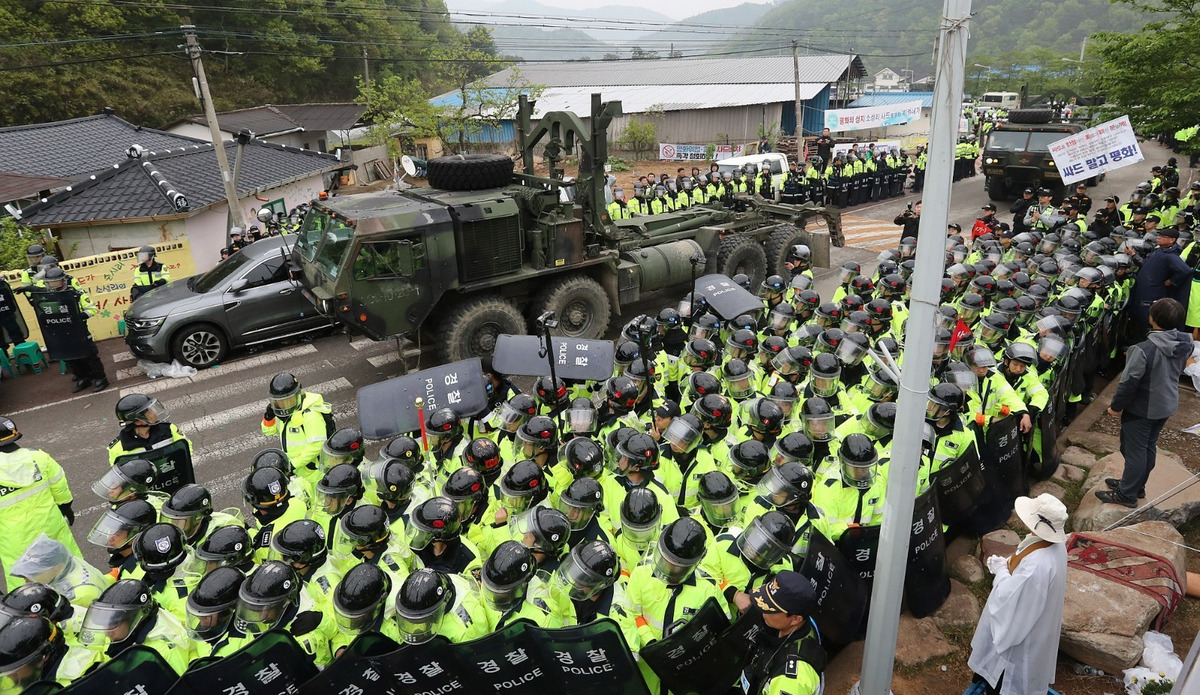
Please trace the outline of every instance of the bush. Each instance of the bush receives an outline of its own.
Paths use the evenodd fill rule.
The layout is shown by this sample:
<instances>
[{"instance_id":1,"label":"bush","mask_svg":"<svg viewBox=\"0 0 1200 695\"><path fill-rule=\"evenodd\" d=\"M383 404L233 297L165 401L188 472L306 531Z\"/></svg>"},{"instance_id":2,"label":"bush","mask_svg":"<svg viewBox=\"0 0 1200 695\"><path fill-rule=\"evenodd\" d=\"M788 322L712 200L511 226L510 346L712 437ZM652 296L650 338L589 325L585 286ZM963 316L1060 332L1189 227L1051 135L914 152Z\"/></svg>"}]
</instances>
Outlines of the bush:
<instances>
[{"instance_id":1,"label":"bush","mask_svg":"<svg viewBox=\"0 0 1200 695\"><path fill-rule=\"evenodd\" d=\"M625 159L617 157L609 157L607 161L612 171L619 172L624 172L630 170L630 165Z\"/></svg>"},{"instance_id":2,"label":"bush","mask_svg":"<svg viewBox=\"0 0 1200 695\"><path fill-rule=\"evenodd\" d=\"M45 245L49 252L53 253L55 248L47 243L41 232L19 225L13 218L5 217L0 220L0 270L22 270L26 264L25 252L28 246L36 243Z\"/></svg>"},{"instance_id":3,"label":"bush","mask_svg":"<svg viewBox=\"0 0 1200 695\"><path fill-rule=\"evenodd\" d=\"M1147 682L1141 689L1141 695L1169 695L1174 685L1174 681L1163 678Z\"/></svg>"}]
</instances>

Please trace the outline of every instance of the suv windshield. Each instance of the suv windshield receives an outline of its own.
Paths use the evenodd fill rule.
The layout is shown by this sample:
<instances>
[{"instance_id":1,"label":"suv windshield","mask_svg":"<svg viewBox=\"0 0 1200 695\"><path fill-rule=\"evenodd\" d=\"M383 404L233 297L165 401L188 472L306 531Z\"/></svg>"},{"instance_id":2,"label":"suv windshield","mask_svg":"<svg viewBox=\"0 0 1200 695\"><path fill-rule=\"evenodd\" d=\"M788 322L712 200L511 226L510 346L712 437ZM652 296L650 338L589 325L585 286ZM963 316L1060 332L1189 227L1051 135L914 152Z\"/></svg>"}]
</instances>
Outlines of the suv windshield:
<instances>
[{"instance_id":1,"label":"suv windshield","mask_svg":"<svg viewBox=\"0 0 1200 695\"><path fill-rule=\"evenodd\" d=\"M1009 152L1020 152L1026 150L1026 143L1028 139L1029 133L1024 131L993 131L990 135L986 147L987 150Z\"/></svg>"},{"instance_id":2,"label":"suv windshield","mask_svg":"<svg viewBox=\"0 0 1200 695\"><path fill-rule=\"evenodd\" d=\"M222 261L209 271L196 277L190 285L191 289L199 293L205 293L212 290L225 279L237 273L255 260L243 251L239 251L229 258Z\"/></svg>"},{"instance_id":3,"label":"suv windshield","mask_svg":"<svg viewBox=\"0 0 1200 695\"><path fill-rule=\"evenodd\" d=\"M323 210L311 208L301 228L296 245L305 261L313 262L332 278L336 278L339 271L338 267L353 234L353 228L346 225L345 221Z\"/></svg>"}]
</instances>

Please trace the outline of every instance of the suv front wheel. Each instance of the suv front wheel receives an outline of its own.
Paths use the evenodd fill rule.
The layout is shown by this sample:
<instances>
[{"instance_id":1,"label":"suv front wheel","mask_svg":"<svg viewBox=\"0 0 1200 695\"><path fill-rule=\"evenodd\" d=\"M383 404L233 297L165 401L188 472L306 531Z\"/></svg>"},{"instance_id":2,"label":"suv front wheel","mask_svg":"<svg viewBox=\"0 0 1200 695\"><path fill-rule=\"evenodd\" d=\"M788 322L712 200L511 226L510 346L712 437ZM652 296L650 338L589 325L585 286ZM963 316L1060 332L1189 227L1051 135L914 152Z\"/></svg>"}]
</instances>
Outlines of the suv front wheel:
<instances>
[{"instance_id":1,"label":"suv front wheel","mask_svg":"<svg viewBox=\"0 0 1200 695\"><path fill-rule=\"evenodd\" d=\"M221 361L228 352L228 341L218 327L207 323L198 323L186 327L178 332L172 340L172 356L183 364L199 369L211 366Z\"/></svg>"}]
</instances>

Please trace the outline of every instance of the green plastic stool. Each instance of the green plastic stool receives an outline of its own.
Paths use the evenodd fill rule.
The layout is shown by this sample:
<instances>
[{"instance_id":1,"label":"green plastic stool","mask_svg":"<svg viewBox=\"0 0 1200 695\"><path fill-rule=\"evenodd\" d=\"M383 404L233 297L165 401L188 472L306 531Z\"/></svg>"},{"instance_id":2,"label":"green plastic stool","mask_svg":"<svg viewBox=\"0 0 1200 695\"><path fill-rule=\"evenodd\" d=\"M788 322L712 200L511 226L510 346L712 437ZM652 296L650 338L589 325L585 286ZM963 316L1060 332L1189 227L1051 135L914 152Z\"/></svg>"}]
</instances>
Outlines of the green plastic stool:
<instances>
[{"instance_id":1,"label":"green plastic stool","mask_svg":"<svg viewBox=\"0 0 1200 695\"><path fill-rule=\"evenodd\" d=\"M27 341L13 347L13 352L12 363L18 372L22 366L27 366L32 369L33 373L40 374L45 360L41 352L40 346L37 342Z\"/></svg>"},{"instance_id":2,"label":"green plastic stool","mask_svg":"<svg viewBox=\"0 0 1200 695\"><path fill-rule=\"evenodd\" d=\"M11 377L16 377L6 349L4 350L0 350L0 371L5 372Z\"/></svg>"}]
</instances>

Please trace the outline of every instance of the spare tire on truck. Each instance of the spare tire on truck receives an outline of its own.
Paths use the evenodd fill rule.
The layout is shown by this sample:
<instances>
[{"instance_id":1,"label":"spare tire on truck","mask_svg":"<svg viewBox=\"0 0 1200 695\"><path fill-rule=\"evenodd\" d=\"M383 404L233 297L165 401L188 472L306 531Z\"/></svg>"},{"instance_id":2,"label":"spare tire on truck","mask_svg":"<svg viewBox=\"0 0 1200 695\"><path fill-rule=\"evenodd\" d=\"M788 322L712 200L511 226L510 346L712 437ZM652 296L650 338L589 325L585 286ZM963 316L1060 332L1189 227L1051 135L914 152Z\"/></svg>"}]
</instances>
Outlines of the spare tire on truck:
<instances>
[{"instance_id":1,"label":"spare tire on truck","mask_svg":"<svg viewBox=\"0 0 1200 695\"><path fill-rule=\"evenodd\" d=\"M1053 112L1048 109L1018 109L1009 112L1008 118L1008 122L1016 124L1046 124L1051 122L1053 117Z\"/></svg>"},{"instance_id":2,"label":"spare tire on truck","mask_svg":"<svg viewBox=\"0 0 1200 695\"><path fill-rule=\"evenodd\" d=\"M507 156L492 154L464 154L439 157L427 161L427 179L430 186L438 189L454 191L468 191L502 187L511 183L514 166L513 160Z\"/></svg>"}]
</instances>

